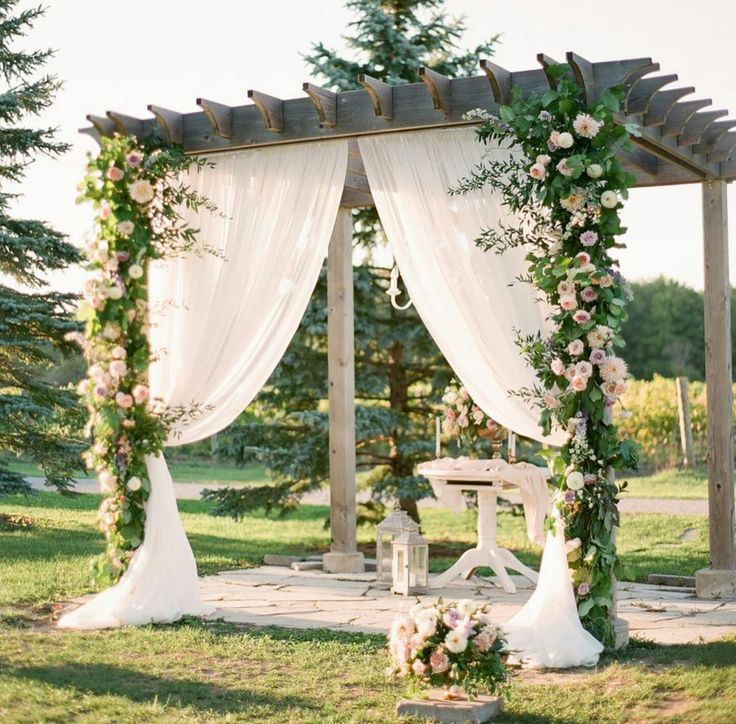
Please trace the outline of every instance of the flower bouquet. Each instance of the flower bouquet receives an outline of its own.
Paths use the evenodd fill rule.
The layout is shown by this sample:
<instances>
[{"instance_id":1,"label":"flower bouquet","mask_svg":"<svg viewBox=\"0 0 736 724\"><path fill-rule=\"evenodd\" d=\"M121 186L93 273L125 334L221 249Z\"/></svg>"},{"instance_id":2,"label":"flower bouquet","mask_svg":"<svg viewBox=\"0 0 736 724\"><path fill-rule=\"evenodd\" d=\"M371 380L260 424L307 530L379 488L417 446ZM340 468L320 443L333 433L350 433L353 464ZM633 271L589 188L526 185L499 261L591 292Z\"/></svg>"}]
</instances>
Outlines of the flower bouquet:
<instances>
[{"instance_id":1,"label":"flower bouquet","mask_svg":"<svg viewBox=\"0 0 736 724\"><path fill-rule=\"evenodd\" d=\"M494 457L500 457L500 447L506 430L490 417L479 407L474 403L465 387L448 387L443 397L445 408L442 424L442 429L445 434L451 437L456 437L462 444L469 444L477 437L490 438L492 443Z\"/></svg>"},{"instance_id":2,"label":"flower bouquet","mask_svg":"<svg viewBox=\"0 0 736 724\"><path fill-rule=\"evenodd\" d=\"M505 664L507 654L505 641L500 629L494 625L488 612L488 605L466 600L445 603L440 598L436 603L426 604L418 603L407 613L399 613L393 622L389 638L389 649L392 675L408 680L410 695L417 696L425 687L444 688L444 699L459 699L465 694L470 698L482 693L503 693L508 674Z\"/></svg>"}]
</instances>

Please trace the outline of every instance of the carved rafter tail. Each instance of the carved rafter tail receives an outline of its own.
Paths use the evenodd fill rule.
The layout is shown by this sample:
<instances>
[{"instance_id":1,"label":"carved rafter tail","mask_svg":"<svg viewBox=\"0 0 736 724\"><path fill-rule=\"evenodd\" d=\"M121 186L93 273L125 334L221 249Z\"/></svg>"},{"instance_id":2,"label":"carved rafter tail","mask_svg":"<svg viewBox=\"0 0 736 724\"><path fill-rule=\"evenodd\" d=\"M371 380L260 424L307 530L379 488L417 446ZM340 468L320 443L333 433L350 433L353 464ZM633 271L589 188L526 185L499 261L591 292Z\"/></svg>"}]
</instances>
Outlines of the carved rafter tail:
<instances>
[{"instance_id":1,"label":"carved rafter tail","mask_svg":"<svg viewBox=\"0 0 736 724\"><path fill-rule=\"evenodd\" d=\"M143 138L144 134L144 121L140 119L116 112L107 111L106 115L112 122L116 131L121 134L126 135L131 135L136 136L139 140Z\"/></svg>"},{"instance_id":2,"label":"carved rafter tail","mask_svg":"<svg viewBox=\"0 0 736 724\"><path fill-rule=\"evenodd\" d=\"M566 54L566 61L570 68L573 78L582 91L586 102L589 104L593 102L597 96L595 80L595 71L594 64L581 56L569 50Z\"/></svg>"},{"instance_id":3,"label":"carved rafter tail","mask_svg":"<svg viewBox=\"0 0 736 724\"><path fill-rule=\"evenodd\" d=\"M262 117L267 130L278 133L282 133L284 129L283 108L284 104L283 100L255 90L247 90L247 96L254 102Z\"/></svg>"},{"instance_id":4,"label":"carved rafter tail","mask_svg":"<svg viewBox=\"0 0 736 724\"><path fill-rule=\"evenodd\" d=\"M88 114L86 118L93 126L95 130L100 137L107 136L111 136L116 132L116 127L112 119L107 116L99 116Z\"/></svg>"},{"instance_id":5,"label":"carved rafter tail","mask_svg":"<svg viewBox=\"0 0 736 724\"><path fill-rule=\"evenodd\" d=\"M393 87L382 81L365 74L358 75L358 81L367 92L374 110L375 115L390 121L393 117Z\"/></svg>"},{"instance_id":6,"label":"carved rafter tail","mask_svg":"<svg viewBox=\"0 0 736 724\"><path fill-rule=\"evenodd\" d=\"M184 139L184 116L180 113L151 104L146 107L154 116L157 124L163 135L166 140L171 143L182 144Z\"/></svg>"},{"instance_id":7,"label":"carved rafter tail","mask_svg":"<svg viewBox=\"0 0 736 724\"><path fill-rule=\"evenodd\" d=\"M215 135L224 138L230 138L232 135L232 120L233 110L230 106L202 98L196 98L196 105L202 109L210 124Z\"/></svg>"},{"instance_id":8,"label":"carved rafter tail","mask_svg":"<svg viewBox=\"0 0 736 724\"><path fill-rule=\"evenodd\" d=\"M337 94L327 89L320 87L308 82L304 82L302 87L303 91L307 94L315 107L318 115L320 126L334 128L337 126Z\"/></svg>"},{"instance_id":9,"label":"carved rafter tail","mask_svg":"<svg viewBox=\"0 0 736 724\"><path fill-rule=\"evenodd\" d=\"M719 141L732 129L736 126L736 120L730 120L712 122L701 135L699 142L693 146L693 152L698 154L703 153L710 154L714 152Z\"/></svg>"},{"instance_id":10,"label":"carved rafter tail","mask_svg":"<svg viewBox=\"0 0 736 724\"><path fill-rule=\"evenodd\" d=\"M627 114L646 113L650 102L654 96L661 88L670 83L674 82L679 78L676 74L665 75L641 78L631 85L627 94L625 104Z\"/></svg>"},{"instance_id":11,"label":"carved rafter tail","mask_svg":"<svg viewBox=\"0 0 736 724\"><path fill-rule=\"evenodd\" d=\"M713 147L708 153L707 158L709 162L724 162L736 157L736 132L729 132L720 137Z\"/></svg>"},{"instance_id":12,"label":"carved rafter tail","mask_svg":"<svg viewBox=\"0 0 736 724\"><path fill-rule=\"evenodd\" d=\"M664 123L669 113L680 99L695 92L695 87L687 87L683 88L678 88L662 90L655 93L651 98L648 104L643 120L643 125L648 126L653 126L660 125Z\"/></svg>"},{"instance_id":13,"label":"carved rafter tail","mask_svg":"<svg viewBox=\"0 0 736 724\"><path fill-rule=\"evenodd\" d=\"M707 128L719 118L728 115L728 111L724 109L693 114L685 125L682 132L678 137L678 145L683 146L692 146L698 143Z\"/></svg>"},{"instance_id":14,"label":"carved rafter tail","mask_svg":"<svg viewBox=\"0 0 736 724\"><path fill-rule=\"evenodd\" d=\"M504 68L486 59L482 59L478 62L489 82L494 100L499 105L509 105L512 100L512 86L511 73Z\"/></svg>"},{"instance_id":15,"label":"carved rafter tail","mask_svg":"<svg viewBox=\"0 0 736 724\"><path fill-rule=\"evenodd\" d=\"M688 120L699 110L712 105L712 99L696 99L698 100L680 102L674 105L667 114L664 123L661 127L662 136L676 136L682 133Z\"/></svg>"},{"instance_id":16,"label":"carved rafter tail","mask_svg":"<svg viewBox=\"0 0 736 724\"><path fill-rule=\"evenodd\" d=\"M429 91L435 110L441 111L448 117L451 113L451 79L428 68L421 66L418 71L420 79L422 80Z\"/></svg>"},{"instance_id":17,"label":"carved rafter tail","mask_svg":"<svg viewBox=\"0 0 736 724\"><path fill-rule=\"evenodd\" d=\"M551 66L560 65L560 62L543 53L538 53L536 56L537 61L540 63L547 79L550 89L555 90L557 89L558 82L554 76L550 72Z\"/></svg>"}]
</instances>

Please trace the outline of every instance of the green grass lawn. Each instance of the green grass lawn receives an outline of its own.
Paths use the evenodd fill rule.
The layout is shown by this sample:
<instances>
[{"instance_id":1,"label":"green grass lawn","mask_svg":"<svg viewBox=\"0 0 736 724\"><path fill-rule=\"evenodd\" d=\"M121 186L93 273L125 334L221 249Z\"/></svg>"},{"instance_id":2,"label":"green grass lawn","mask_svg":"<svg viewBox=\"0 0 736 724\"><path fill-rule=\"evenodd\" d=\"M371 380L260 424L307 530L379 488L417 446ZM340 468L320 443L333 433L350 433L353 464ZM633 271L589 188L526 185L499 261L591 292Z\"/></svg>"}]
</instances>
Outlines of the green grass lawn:
<instances>
[{"instance_id":1,"label":"green grass lawn","mask_svg":"<svg viewBox=\"0 0 736 724\"><path fill-rule=\"evenodd\" d=\"M0 721L162 722L201 721L322 722L394 722L393 709L402 689L385 678L386 655L383 637L320 631L262 629L188 620L176 625L81 633L59 632L49 624L50 604L88 591L87 560L102 548L101 535L93 528L98 496L63 497L49 492L26 498L0 498L0 513L26 515L34 521L30 528L0 533ZM503 722L730 722L736 705L736 637L707 645L668 647L635 642L628 650L605 658L596 672L520 673ZM180 501L182 517L202 573L260 563L265 552L307 553L326 549L330 537L324 526L326 506L304 506L280 521L255 514L240 522L208 516L209 503ZM632 578L642 579L650 572L690 573L707 562L706 519L658 515L626 515L619 538L620 551ZM475 513L423 510L424 531L431 542L433 567L440 570L475 540ZM534 565L540 552L527 541L522 518L503 512L499 517L500 540ZM358 532L362 548L369 551L375 529L363 526ZM678 541L678 535L693 527L695 539Z\"/></svg>"},{"instance_id":2,"label":"green grass lawn","mask_svg":"<svg viewBox=\"0 0 736 724\"><path fill-rule=\"evenodd\" d=\"M639 476L623 477L628 483L627 491L625 495L629 497L654 498L701 499L707 499L708 495L707 486L707 474L703 471L667 470L645 476Z\"/></svg>"}]
</instances>

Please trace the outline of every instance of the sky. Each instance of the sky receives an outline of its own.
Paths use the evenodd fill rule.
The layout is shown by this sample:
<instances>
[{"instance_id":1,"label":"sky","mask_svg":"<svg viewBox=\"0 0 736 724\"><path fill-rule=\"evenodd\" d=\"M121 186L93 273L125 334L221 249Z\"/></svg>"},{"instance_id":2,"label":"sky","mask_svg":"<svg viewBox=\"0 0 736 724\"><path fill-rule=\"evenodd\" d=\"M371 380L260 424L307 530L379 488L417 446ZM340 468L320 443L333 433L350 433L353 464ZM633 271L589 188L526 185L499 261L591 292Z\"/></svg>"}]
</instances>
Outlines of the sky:
<instances>
[{"instance_id":1,"label":"sky","mask_svg":"<svg viewBox=\"0 0 736 724\"><path fill-rule=\"evenodd\" d=\"M343 34L351 17L342 0L203 0L46 0L47 11L26 42L28 48L53 47L57 52L47 68L65 82L55 104L41 120L59 129L59 136L73 145L73 150L60 160L40 160L31 167L15 210L21 215L47 220L78 244L91 225L91 208L75 205L76 187L83 174L86 153L95 149L94 141L77 133L88 113L103 115L108 109L139 117L149 117L146 106L151 103L183 112L196 111L195 99L200 96L236 106L245 103L249 87L283 98L302 97L301 84L310 78L302 57L317 40L343 51ZM736 1L712 0L698 6L689 0L618 0L613 4L583 0L447 0L446 7L453 16L465 15L468 28L464 45L472 47L492 34L502 33L493 61L513 71L534 68L538 51L562 61L569 49L593 61L647 56L660 63L662 72L679 74L678 86L695 86L697 98L713 98L715 108L727 108L736 116L736 76L733 72L732 31L736 24ZM627 248L619 254L623 274L633 280L665 275L702 290L703 284L701 190L698 184L634 190L623 211ZM731 281L736 284L736 190L729 186ZM78 290L82 275L70 272L54 279L54 287ZM21 7L37 4L23 1Z\"/></svg>"}]
</instances>

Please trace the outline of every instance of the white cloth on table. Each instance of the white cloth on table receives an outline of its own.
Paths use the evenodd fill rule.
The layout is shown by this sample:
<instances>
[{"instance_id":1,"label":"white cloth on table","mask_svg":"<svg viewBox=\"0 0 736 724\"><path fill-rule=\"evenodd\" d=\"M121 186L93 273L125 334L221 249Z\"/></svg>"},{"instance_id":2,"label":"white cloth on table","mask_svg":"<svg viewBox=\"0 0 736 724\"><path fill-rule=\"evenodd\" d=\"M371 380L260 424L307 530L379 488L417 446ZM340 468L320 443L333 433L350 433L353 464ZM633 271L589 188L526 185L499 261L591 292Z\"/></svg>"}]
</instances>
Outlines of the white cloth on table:
<instances>
[{"instance_id":1,"label":"white cloth on table","mask_svg":"<svg viewBox=\"0 0 736 724\"><path fill-rule=\"evenodd\" d=\"M516 344L516 333L545 335L550 329L547 305L538 300L534 287L517 279L528 272L524 248L515 248L501 255L481 250L474 242L482 230L516 223L498 195L486 189L461 196L449 196L448 190L485 158L508 159L512 151L489 148L478 142L473 128L461 128L359 137L358 142L376 207L390 246L413 303L433 339L478 406L504 426L518 434L538 440L545 439L538 423L539 411L511 392L540 384L535 372L526 362ZM560 445L566 438L565 433L557 431L545 441Z\"/></svg>"},{"instance_id":2,"label":"white cloth on table","mask_svg":"<svg viewBox=\"0 0 736 724\"><path fill-rule=\"evenodd\" d=\"M180 445L205 438L229 425L252 400L277 365L300 322L323 265L343 189L347 164L347 140L335 140L243 151L215 157L216 166L190 173L189 186L213 201L221 213L187 212L192 227L200 229L200 239L219 250L221 256L191 254L153 264L149 276L152 349L157 358L150 372L151 394L173 407L198 403L203 409L196 419L173 430L167 445ZM145 540L119 583L59 620L59 627L93 629L154 622L169 622L188 614L203 615L215 609L201 602L195 560L178 514L173 485L165 460L163 456L146 458L152 492L146 506Z\"/></svg>"},{"instance_id":3,"label":"white cloth on table","mask_svg":"<svg viewBox=\"0 0 736 724\"><path fill-rule=\"evenodd\" d=\"M563 530L558 522L555 534L548 533L536 587L530 599L518 613L504 626L507 636L508 647L513 653L512 659L527 668L566 668L578 666L595 666L604 647L599 641L582 627L577 611L575 597L570 580Z\"/></svg>"},{"instance_id":4,"label":"white cloth on table","mask_svg":"<svg viewBox=\"0 0 736 724\"><path fill-rule=\"evenodd\" d=\"M496 481L509 484L518 488L521 495L529 540L544 545L544 523L550 503L547 481L549 470L523 462L511 464L502 458L488 459L458 458L446 457L437 460L421 463L418 467L418 472L429 479L436 498L447 507L454 510L461 510L465 508L465 499L462 493L462 486L449 484L442 477L442 472L451 472L456 480L458 472L463 474L461 479L481 484L485 481Z\"/></svg>"}]
</instances>

